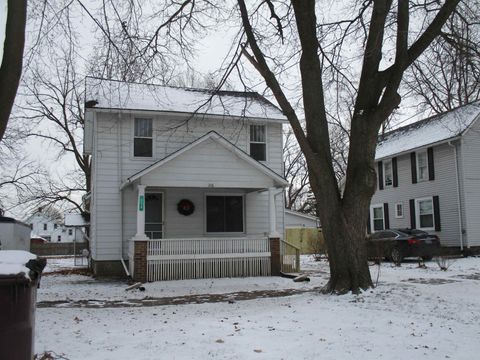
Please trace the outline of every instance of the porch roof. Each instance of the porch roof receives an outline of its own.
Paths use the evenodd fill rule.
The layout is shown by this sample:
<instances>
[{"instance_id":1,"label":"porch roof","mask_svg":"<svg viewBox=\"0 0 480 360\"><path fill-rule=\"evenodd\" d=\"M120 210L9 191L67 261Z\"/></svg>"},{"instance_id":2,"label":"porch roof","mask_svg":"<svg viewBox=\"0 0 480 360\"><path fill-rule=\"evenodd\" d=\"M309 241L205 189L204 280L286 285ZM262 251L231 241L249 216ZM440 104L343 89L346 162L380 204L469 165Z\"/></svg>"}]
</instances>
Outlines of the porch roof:
<instances>
[{"instance_id":1,"label":"porch roof","mask_svg":"<svg viewBox=\"0 0 480 360\"><path fill-rule=\"evenodd\" d=\"M204 187L227 188L253 188L284 187L289 184L284 178L265 165L257 161L216 132L211 131L175 152L156 162L131 176L121 185L121 189L138 180L143 184L148 186L171 187Z\"/></svg>"}]
</instances>

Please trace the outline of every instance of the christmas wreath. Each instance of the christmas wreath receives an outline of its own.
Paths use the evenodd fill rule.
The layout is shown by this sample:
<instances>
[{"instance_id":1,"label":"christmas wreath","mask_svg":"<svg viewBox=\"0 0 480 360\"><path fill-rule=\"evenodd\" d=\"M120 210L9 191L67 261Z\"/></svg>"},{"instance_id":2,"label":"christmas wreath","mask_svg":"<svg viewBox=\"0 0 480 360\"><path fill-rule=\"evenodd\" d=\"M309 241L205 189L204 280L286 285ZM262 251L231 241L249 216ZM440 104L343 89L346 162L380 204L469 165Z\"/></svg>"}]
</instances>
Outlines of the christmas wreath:
<instances>
[{"instance_id":1,"label":"christmas wreath","mask_svg":"<svg viewBox=\"0 0 480 360\"><path fill-rule=\"evenodd\" d=\"M179 213L185 216L187 216L191 215L194 211L195 207L191 200L186 199L182 199L177 205L177 209Z\"/></svg>"}]
</instances>

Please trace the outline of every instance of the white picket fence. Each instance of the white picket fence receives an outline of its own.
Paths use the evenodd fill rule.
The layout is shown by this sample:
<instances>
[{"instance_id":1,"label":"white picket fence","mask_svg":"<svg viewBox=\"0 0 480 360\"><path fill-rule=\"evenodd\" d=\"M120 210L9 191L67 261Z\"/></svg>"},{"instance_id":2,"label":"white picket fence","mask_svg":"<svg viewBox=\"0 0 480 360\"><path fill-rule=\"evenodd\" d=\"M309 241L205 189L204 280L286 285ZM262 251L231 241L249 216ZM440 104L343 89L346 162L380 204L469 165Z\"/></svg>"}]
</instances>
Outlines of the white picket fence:
<instances>
[{"instance_id":1,"label":"white picket fence","mask_svg":"<svg viewBox=\"0 0 480 360\"><path fill-rule=\"evenodd\" d=\"M267 238L192 238L188 239L166 239L152 240L148 241L147 260L147 277L148 281L227 277L266 276L270 275L270 246Z\"/></svg>"}]
</instances>

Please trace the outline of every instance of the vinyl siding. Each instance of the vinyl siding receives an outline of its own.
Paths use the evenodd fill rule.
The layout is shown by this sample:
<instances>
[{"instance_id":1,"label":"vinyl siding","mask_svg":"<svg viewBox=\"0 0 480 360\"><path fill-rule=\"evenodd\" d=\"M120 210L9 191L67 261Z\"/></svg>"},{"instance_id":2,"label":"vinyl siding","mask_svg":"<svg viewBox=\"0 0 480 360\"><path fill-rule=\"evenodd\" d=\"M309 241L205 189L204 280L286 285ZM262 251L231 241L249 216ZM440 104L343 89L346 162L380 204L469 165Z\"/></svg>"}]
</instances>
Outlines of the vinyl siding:
<instances>
[{"instance_id":1,"label":"vinyl siding","mask_svg":"<svg viewBox=\"0 0 480 360\"><path fill-rule=\"evenodd\" d=\"M466 239L469 246L480 246L480 121L477 120L464 136L461 143L462 159L462 183L464 190L465 211L466 229Z\"/></svg>"},{"instance_id":2,"label":"vinyl siding","mask_svg":"<svg viewBox=\"0 0 480 360\"><path fill-rule=\"evenodd\" d=\"M93 119L93 127L95 135L93 142L93 160L91 213L92 257L96 260L118 260L127 253L127 242L136 232L136 190L131 185L120 192L119 187L126 179L155 162L180 149L213 129L245 152L249 153L249 121L195 117L189 120L176 118L168 118L163 115L153 115L153 157L149 159L133 158L133 129L134 115L125 114L97 112ZM189 198L203 209L204 192L211 189L186 188L193 185L191 181L192 168L196 174L195 179L203 178L205 184L214 183L216 187L225 186L231 187L243 182L244 186L263 186L272 180L239 159L232 162L232 154L218 153L212 150L212 144L208 143L203 149L184 158L178 157L156 174L160 179L149 178L158 186L163 186L165 191L165 237L195 237L203 234L203 210L193 213L186 223L186 218L176 212L176 203L182 198ZM268 196L264 199L259 195L246 204L246 210L250 210L246 217L247 235L263 234L268 231ZM267 160L265 164L280 175L282 168L282 125L267 123ZM279 233L283 233L283 198L277 196L277 222ZM208 163L208 167L198 166L198 162ZM175 187L167 189L166 184ZM166 181L163 185L157 181ZM177 166L173 166L178 159Z\"/></svg>"},{"instance_id":3,"label":"vinyl siding","mask_svg":"<svg viewBox=\"0 0 480 360\"><path fill-rule=\"evenodd\" d=\"M377 190L371 200L371 204L378 204L389 203L389 212L390 228L410 227L410 215L409 200L439 195L441 226L441 231L437 232L433 231L428 231L437 234L440 238L442 245L447 246L459 246L459 233L460 229L458 219L458 207L453 148L446 143L433 147L435 174L435 180L429 181L423 181L412 185L411 172L410 153L397 157L398 175L398 187L388 187L383 190ZM402 203L404 213L402 218L395 218L395 204Z\"/></svg>"}]
</instances>

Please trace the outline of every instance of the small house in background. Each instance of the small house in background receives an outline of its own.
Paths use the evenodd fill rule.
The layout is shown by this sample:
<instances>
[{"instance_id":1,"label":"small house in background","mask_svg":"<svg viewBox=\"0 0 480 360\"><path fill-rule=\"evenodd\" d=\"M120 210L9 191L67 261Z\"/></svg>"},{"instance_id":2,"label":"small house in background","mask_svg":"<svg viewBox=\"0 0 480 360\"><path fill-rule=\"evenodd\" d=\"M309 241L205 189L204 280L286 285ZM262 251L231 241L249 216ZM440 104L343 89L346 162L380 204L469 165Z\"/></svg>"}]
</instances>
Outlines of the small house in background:
<instances>
[{"instance_id":1,"label":"small house in background","mask_svg":"<svg viewBox=\"0 0 480 360\"><path fill-rule=\"evenodd\" d=\"M40 207L37 211L26 219L24 223L30 224L31 228L31 238L41 238L53 243L54 242L79 242L83 241L83 231L77 227L69 226L65 226L61 217L61 215L54 215Z\"/></svg>"},{"instance_id":2,"label":"small house in background","mask_svg":"<svg viewBox=\"0 0 480 360\"><path fill-rule=\"evenodd\" d=\"M30 251L30 235L31 229L29 225L27 224L9 217L0 216L0 250L19 250Z\"/></svg>"},{"instance_id":3,"label":"small house in background","mask_svg":"<svg viewBox=\"0 0 480 360\"><path fill-rule=\"evenodd\" d=\"M299 248L301 254L319 254L325 250L323 235L321 230L319 218L314 216L286 209L285 210L285 237L287 242Z\"/></svg>"},{"instance_id":4,"label":"small house in background","mask_svg":"<svg viewBox=\"0 0 480 360\"><path fill-rule=\"evenodd\" d=\"M402 127L385 134L379 140L376 152L377 189L371 200L369 226L372 232L380 231L391 228L415 228L439 235L442 246L457 247L461 249L480 246L480 102L475 102L429 118Z\"/></svg>"}]
</instances>

